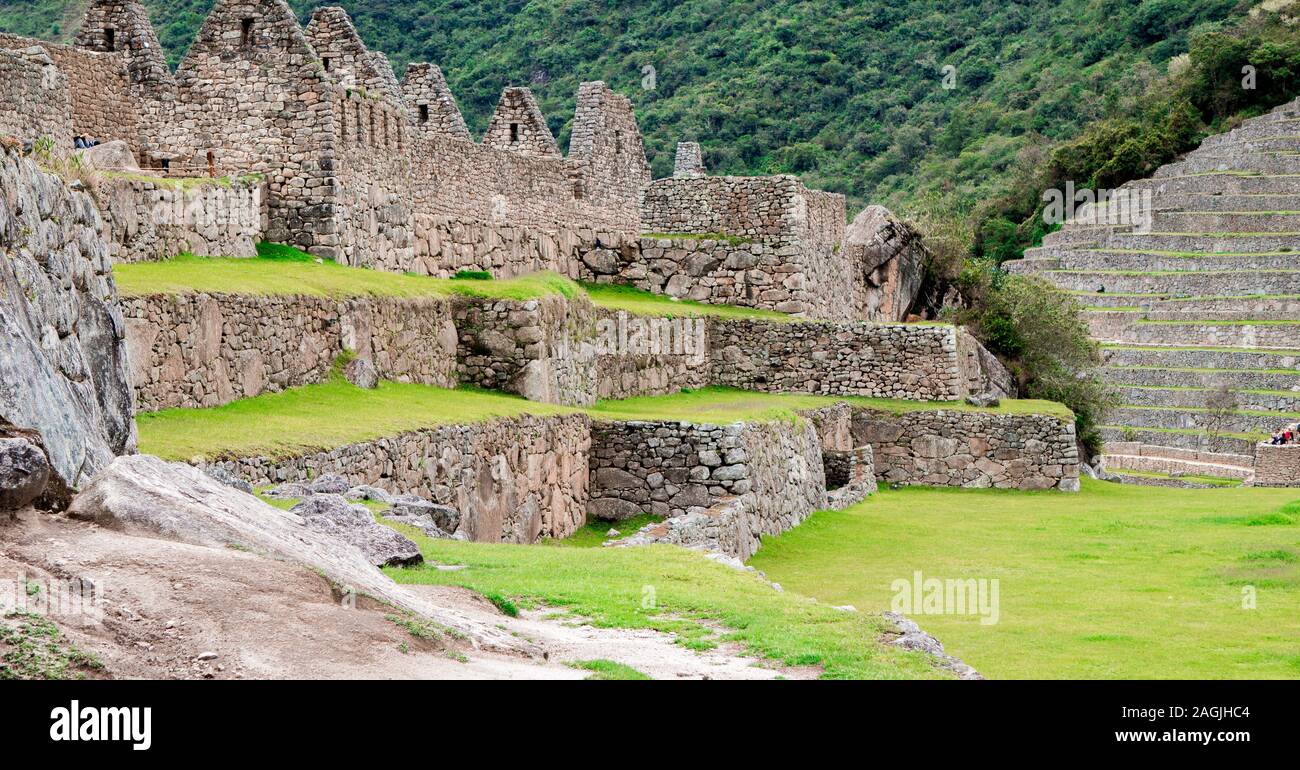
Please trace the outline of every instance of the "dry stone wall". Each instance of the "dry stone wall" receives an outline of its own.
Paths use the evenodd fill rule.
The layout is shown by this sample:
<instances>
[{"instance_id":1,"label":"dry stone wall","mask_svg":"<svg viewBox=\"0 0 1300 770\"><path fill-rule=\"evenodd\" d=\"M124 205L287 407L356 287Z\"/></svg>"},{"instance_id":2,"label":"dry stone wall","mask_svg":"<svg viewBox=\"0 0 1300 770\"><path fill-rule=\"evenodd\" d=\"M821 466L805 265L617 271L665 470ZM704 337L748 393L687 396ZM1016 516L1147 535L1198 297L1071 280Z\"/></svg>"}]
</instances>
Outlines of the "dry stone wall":
<instances>
[{"instance_id":1,"label":"dry stone wall","mask_svg":"<svg viewBox=\"0 0 1300 770\"><path fill-rule=\"evenodd\" d=\"M1255 449L1253 485L1272 487L1300 487L1300 445L1274 445L1264 442L1256 445Z\"/></svg>"},{"instance_id":2,"label":"dry stone wall","mask_svg":"<svg viewBox=\"0 0 1300 770\"><path fill-rule=\"evenodd\" d=\"M243 180L197 185L183 185L145 178L104 176L97 191L97 200L110 229L114 261L122 262L150 261L171 258L183 253L217 257L256 257L256 243L262 240L266 227L265 186L259 181Z\"/></svg>"},{"instance_id":3,"label":"dry stone wall","mask_svg":"<svg viewBox=\"0 0 1300 770\"><path fill-rule=\"evenodd\" d=\"M127 302L134 380L140 409L151 410L173 406L209 406L271 390L322 381L334 356L347 348L374 362L382 378L447 386L460 382L522 395L530 400L580 406L604 399L665 394L717 384L755 391L864 396L918 400L954 400L974 392L984 393L1006 377L1005 371L959 328L946 326L813 323L747 320L648 318L595 308L585 296L512 300L460 297L448 301L348 298L162 295L132 298ZM372 332L348 335L362 316L375 319ZM852 449L846 440L833 448Z\"/></svg>"},{"instance_id":4,"label":"dry stone wall","mask_svg":"<svg viewBox=\"0 0 1300 770\"><path fill-rule=\"evenodd\" d=\"M957 326L872 324L866 322L779 323L749 320L718 320L710 325L709 337L714 383L751 390L839 395L852 395L919 400L955 400L968 394L968 382L959 365Z\"/></svg>"},{"instance_id":5,"label":"dry stone wall","mask_svg":"<svg viewBox=\"0 0 1300 770\"><path fill-rule=\"evenodd\" d=\"M72 119L67 79L43 49L29 47L18 50L5 50L4 40L0 40L0 135L14 138L22 142L35 142L44 137L51 139L60 152L70 152L73 145Z\"/></svg>"},{"instance_id":6,"label":"dry stone wall","mask_svg":"<svg viewBox=\"0 0 1300 770\"><path fill-rule=\"evenodd\" d=\"M337 357L346 350L372 362L382 378L452 388L456 383L456 338L450 303L442 299L412 299L284 297L196 294L131 297L123 302L136 406L140 412L173 407L209 407L252 396L326 380Z\"/></svg>"},{"instance_id":7,"label":"dry stone wall","mask_svg":"<svg viewBox=\"0 0 1300 770\"><path fill-rule=\"evenodd\" d=\"M541 539L567 537L585 522L591 425L584 414L549 417L529 416L434 428L284 459L251 457L213 463L256 485L306 480L325 473L342 474L352 485L367 484L393 493L413 493L460 512L459 532L478 542L534 543Z\"/></svg>"},{"instance_id":8,"label":"dry stone wall","mask_svg":"<svg viewBox=\"0 0 1300 770\"><path fill-rule=\"evenodd\" d=\"M854 414L853 432L855 443L872 445L877 479L884 483L914 484L979 488L990 487L1028 490L1053 488L1073 492L1079 489L1078 450L1073 422L1045 415L1023 415L937 409L893 414L862 409Z\"/></svg>"}]
</instances>

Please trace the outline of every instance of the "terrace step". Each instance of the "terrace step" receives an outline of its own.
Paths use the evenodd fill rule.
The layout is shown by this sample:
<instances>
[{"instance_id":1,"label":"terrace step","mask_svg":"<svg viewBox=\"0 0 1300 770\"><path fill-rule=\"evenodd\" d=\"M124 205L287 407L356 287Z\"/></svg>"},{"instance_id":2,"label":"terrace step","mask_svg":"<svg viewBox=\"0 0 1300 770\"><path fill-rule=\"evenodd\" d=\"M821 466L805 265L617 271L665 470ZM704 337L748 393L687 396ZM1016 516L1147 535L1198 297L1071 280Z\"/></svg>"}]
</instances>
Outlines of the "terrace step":
<instances>
[{"instance_id":1,"label":"terrace step","mask_svg":"<svg viewBox=\"0 0 1300 770\"><path fill-rule=\"evenodd\" d=\"M1242 194L1197 192L1199 193L1170 193L1154 195L1151 202L1154 211L1244 212L1300 211L1300 195L1280 194Z\"/></svg>"},{"instance_id":2,"label":"terrace step","mask_svg":"<svg viewBox=\"0 0 1300 770\"><path fill-rule=\"evenodd\" d=\"M1108 444L1112 442L1135 441L1146 444L1156 444L1193 450L1208 449L1208 440L1204 433L1198 430L1147 428L1111 424L1102 427L1100 431L1103 438ZM1218 436L1215 444L1214 449L1221 452L1253 456L1258 439L1265 438L1263 434L1247 438L1232 436Z\"/></svg>"},{"instance_id":3,"label":"terrace step","mask_svg":"<svg viewBox=\"0 0 1300 770\"><path fill-rule=\"evenodd\" d=\"M1110 410L1105 417L1109 423L1140 428L1171 428L1206 431L1209 426L1210 414L1201 409L1185 407L1142 406L1124 404ZM1223 417L1219 422L1219 428L1223 434L1249 434L1259 437L1267 436L1286 423L1300 421L1300 413L1243 410Z\"/></svg>"},{"instance_id":4,"label":"terrace step","mask_svg":"<svg viewBox=\"0 0 1300 770\"><path fill-rule=\"evenodd\" d=\"M1229 171L1245 171L1271 175L1300 173L1300 156L1276 153L1242 155L1233 153L1223 156L1207 156L1191 157L1162 167L1155 172L1154 178L1160 179L1172 176Z\"/></svg>"},{"instance_id":5,"label":"terrace step","mask_svg":"<svg viewBox=\"0 0 1300 770\"><path fill-rule=\"evenodd\" d=\"M1245 295L1255 293L1278 295L1300 294L1300 270L1258 270L1157 272L1151 271L1052 270L1042 271L1042 276L1059 288L1073 292L1115 292L1123 294L1151 294L1188 297Z\"/></svg>"},{"instance_id":6,"label":"terrace step","mask_svg":"<svg viewBox=\"0 0 1300 770\"><path fill-rule=\"evenodd\" d=\"M1207 137L1201 144L1202 148L1208 147L1231 146L1242 142L1290 136L1300 133L1300 119L1287 118L1256 124L1246 124L1236 129Z\"/></svg>"},{"instance_id":7,"label":"terrace step","mask_svg":"<svg viewBox=\"0 0 1300 770\"><path fill-rule=\"evenodd\" d=\"M1279 121L1255 129L1258 133L1252 136L1239 135L1234 137L1230 133L1219 135L1227 139L1216 142L1205 141L1195 150L1187 154L1185 158L1212 156L1220 157L1231 154L1245 154L1279 152L1293 152L1300 151L1300 136L1282 131L1279 126L1294 129L1290 121L1283 122Z\"/></svg>"},{"instance_id":8,"label":"terrace step","mask_svg":"<svg viewBox=\"0 0 1300 770\"><path fill-rule=\"evenodd\" d=\"M1290 175L1248 174L1224 172L1192 175L1172 176L1143 180L1123 187L1135 190L1151 189L1155 200L1164 195L1187 194L1251 194L1290 195L1300 188L1300 176Z\"/></svg>"},{"instance_id":9,"label":"terrace step","mask_svg":"<svg viewBox=\"0 0 1300 770\"><path fill-rule=\"evenodd\" d=\"M1027 250L1025 259L1014 261L1030 263L1022 265L1009 262L1004 265L1013 265L1012 271L1064 269L1071 270L1166 271L1281 270L1300 270L1300 252L1249 252L1226 254L1143 251L1122 251L1103 249L1076 249L1042 248Z\"/></svg>"},{"instance_id":10,"label":"terrace step","mask_svg":"<svg viewBox=\"0 0 1300 770\"><path fill-rule=\"evenodd\" d=\"M1174 408L1205 408L1215 391L1209 388L1176 387L1166 388L1135 386L1121 386L1114 389L1117 398L1126 405ZM1300 393L1266 392L1240 390L1235 393L1238 409L1265 412L1270 411L1300 413Z\"/></svg>"},{"instance_id":11,"label":"terrace step","mask_svg":"<svg viewBox=\"0 0 1300 770\"><path fill-rule=\"evenodd\" d=\"M1085 313L1085 319L1094 338L1114 344L1180 347L1199 345L1236 348L1268 348L1291 349L1300 347L1300 321L1225 321L1221 322L1173 321L1142 321L1142 312L1091 311Z\"/></svg>"},{"instance_id":12,"label":"terrace step","mask_svg":"<svg viewBox=\"0 0 1300 770\"><path fill-rule=\"evenodd\" d=\"M1286 233L1297 234L1296 242L1300 246L1300 213L1290 212L1214 212L1182 211L1176 212L1158 211L1151 214L1150 232L1180 233L1184 232L1199 233Z\"/></svg>"},{"instance_id":13,"label":"terrace step","mask_svg":"<svg viewBox=\"0 0 1300 770\"><path fill-rule=\"evenodd\" d=\"M1186 232L1167 232L1154 230L1148 233L1114 232L1105 241L1099 241L1099 246L1104 249L1134 251L1163 251L1209 253L1247 253L1300 251L1300 232L1274 233Z\"/></svg>"},{"instance_id":14,"label":"terrace step","mask_svg":"<svg viewBox=\"0 0 1300 770\"><path fill-rule=\"evenodd\" d=\"M1292 370L1300 372L1300 351L1294 350L1241 349L1188 346L1183 347L1131 346L1102 345L1102 358L1107 367L1151 366L1172 369L1188 368L1205 369L1279 370Z\"/></svg>"},{"instance_id":15,"label":"terrace step","mask_svg":"<svg viewBox=\"0 0 1300 770\"><path fill-rule=\"evenodd\" d=\"M1255 318L1287 318L1300 317L1300 295L1250 295L1234 297L1216 297L1156 299L1142 305L1156 312L1169 311L1173 312L1204 313L1207 318L1220 313L1231 312L1246 314Z\"/></svg>"},{"instance_id":16,"label":"terrace step","mask_svg":"<svg viewBox=\"0 0 1300 770\"><path fill-rule=\"evenodd\" d=\"M1140 442L1107 442L1102 450L1105 455L1139 456L1148 458L1193 463L1209 464L1235 469L1237 473L1252 470L1254 466L1254 454L1241 454L1217 452L1160 445L1145 444Z\"/></svg>"},{"instance_id":17,"label":"terrace step","mask_svg":"<svg viewBox=\"0 0 1300 770\"><path fill-rule=\"evenodd\" d=\"M1215 369L1199 369L1187 367L1165 368L1154 366L1108 366L1103 369L1104 378L1113 386L1167 387L1172 388L1184 387L1213 388L1221 385L1240 390L1262 390L1300 393L1300 371L1286 370Z\"/></svg>"}]
</instances>

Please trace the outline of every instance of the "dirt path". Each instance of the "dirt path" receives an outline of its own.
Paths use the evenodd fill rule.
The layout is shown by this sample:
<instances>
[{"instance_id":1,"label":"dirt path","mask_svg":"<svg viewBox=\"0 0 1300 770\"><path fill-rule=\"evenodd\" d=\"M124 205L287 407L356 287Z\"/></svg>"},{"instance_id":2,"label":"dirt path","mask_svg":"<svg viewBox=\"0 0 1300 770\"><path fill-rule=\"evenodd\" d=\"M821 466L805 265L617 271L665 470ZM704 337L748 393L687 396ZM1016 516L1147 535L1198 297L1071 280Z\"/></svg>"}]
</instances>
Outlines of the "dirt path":
<instances>
[{"instance_id":1,"label":"dirt path","mask_svg":"<svg viewBox=\"0 0 1300 770\"><path fill-rule=\"evenodd\" d=\"M761 667L730 644L700 655L673 643L672 636L651 631L594 628L539 612L512 619L473 591L447 587L418 587L427 598L537 643L545 653L537 658L478 651L452 639L413 635L384 605L363 598L346 607L324 578L308 569L231 549L216 549L121 533L28 510L14 525L0 525L0 580L41 586L23 599L50 616L78 647L96 654L114 678L298 678L583 679L590 673L564 664L574 661L604 659L621 662L657 679L741 679L816 676L816 671L779 671ZM50 591L80 577L101 592L100 612L87 612L76 606L49 607ZM0 595L0 606L14 599Z\"/></svg>"}]
</instances>

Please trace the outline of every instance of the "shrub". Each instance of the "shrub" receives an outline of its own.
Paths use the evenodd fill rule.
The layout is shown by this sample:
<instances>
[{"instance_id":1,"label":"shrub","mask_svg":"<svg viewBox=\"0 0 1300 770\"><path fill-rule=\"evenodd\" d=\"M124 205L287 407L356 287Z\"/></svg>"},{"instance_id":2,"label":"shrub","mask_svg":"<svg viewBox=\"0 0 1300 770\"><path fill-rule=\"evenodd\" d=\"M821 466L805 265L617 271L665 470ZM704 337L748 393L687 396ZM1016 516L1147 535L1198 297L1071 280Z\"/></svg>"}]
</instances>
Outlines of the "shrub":
<instances>
[{"instance_id":1,"label":"shrub","mask_svg":"<svg viewBox=\"0 0 1300 770\"><path fill-rule=\"evenodd\" d=\"M453 275L453 280L492 280L493 277L489 271L461 270Z\"/></svg>"},{"instance_id":2,"label":"shrub","mask_svg":"<svg viewBox=\"0 0 1300 770\"><path fill-rule=\"evenodd\" d=\"M1024 395L1061 402L1074 411L1078 438L1090 453L1101 451L1100 427L1105 411L1114 402L1111 392L1095 371L1101 362L1098 344L1090 338L1086 324L1080 319L1078 304L1069 296L1037 277L1006 274L988 262L970 263L958 281L969 307L948 309L949 320L963 324L1008 365Z\"/></svg>"}]
</instances>

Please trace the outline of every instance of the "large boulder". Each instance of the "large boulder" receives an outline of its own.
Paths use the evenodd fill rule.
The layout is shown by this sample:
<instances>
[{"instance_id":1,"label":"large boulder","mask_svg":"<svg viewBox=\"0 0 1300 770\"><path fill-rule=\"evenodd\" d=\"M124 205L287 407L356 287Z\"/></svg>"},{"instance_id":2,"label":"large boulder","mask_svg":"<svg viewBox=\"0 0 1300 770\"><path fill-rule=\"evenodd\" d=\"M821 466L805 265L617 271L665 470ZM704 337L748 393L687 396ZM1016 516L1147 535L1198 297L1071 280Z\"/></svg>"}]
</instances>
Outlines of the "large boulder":
<instances>
[{"instance_id":1,"label":"large boulder","mask_svg":"<svg viewBox=\"0 0 1300 770\"><path fill-rule=\"evenodd\" d=\"M119 171L139 171L134 155L125 141L119 140L105 142L88 149L79 151L82 162L96 169Z\"/></svg>"},{"instance_id":2,"label":"large boulder","mask_svg":"<svg viewBox=\"0 0 1300 770\"><path fill-rule=\"evenodd\" d=\"M844 249L847 255L856 262L861 291L858 300L858 317L868 320L891 322L905 320L921 288L928 254L918 233L883 206L872 205L860 212L846 228Z\"/></svg>"},{"instance_id":3,"label":"large boulder","mask_svg":"<svg viewBox=\"0 0 1300 770\"><path fill-rule=\"evenodd\" d=\"M350 503L339 494L319 494L305 500L291 508L291 513L302 516L308 527L356 546L366 557L369 563L377 567L414 565L422 562L423 558L416 544L391 528L376 522L367 506Z\"/></svg>"},{"instance_id":4,"label":"large boulder","mask_svg":"<svg viewBox=\"0 0 1300 770\"><path fill-rule=\"evenodd\" d=\"M50 462L53 489L73 491L118 455L135 451L136 433L126 359L125 328L111 272L108 244L102 236L103 224L90 195L72 192L61 178L47 174L9 150L0 148L0 421L38 431ZM68 502L66 493L48 501L57 507Z\"/></svg>"},{"instance_id":5,"label":"large boulder","mask_svg":"<svg viewBox=\"0 0 1300 770\"><path fill-rule=\"evenodd\" d=\"M49 465L47 457L39 445L24 437L0 438L0 512L12 511L25 507L34 501L44 492L49 475Z\"/></svg>"},{"instance_id":6,"label":"large boulder","mask_svg":"<svg viewBox=\"0 0 1300 770\"><path fill-rule=\"evenodd\" d=\"M312 529L302 516L276 508L250 495L224 485L196 468L143 454L118 457L78 495L69 509L69 516L146 537L158 537L215 548L240 547L268 557L300 564L317 571L338 586L424 616L445 627L459 631L477 644L500 649L534 652L533 648L498 630L472 620L455 611L435 606L403 589L373 566L359 548L338 538Z\"/></svg>"}]
</instances>

